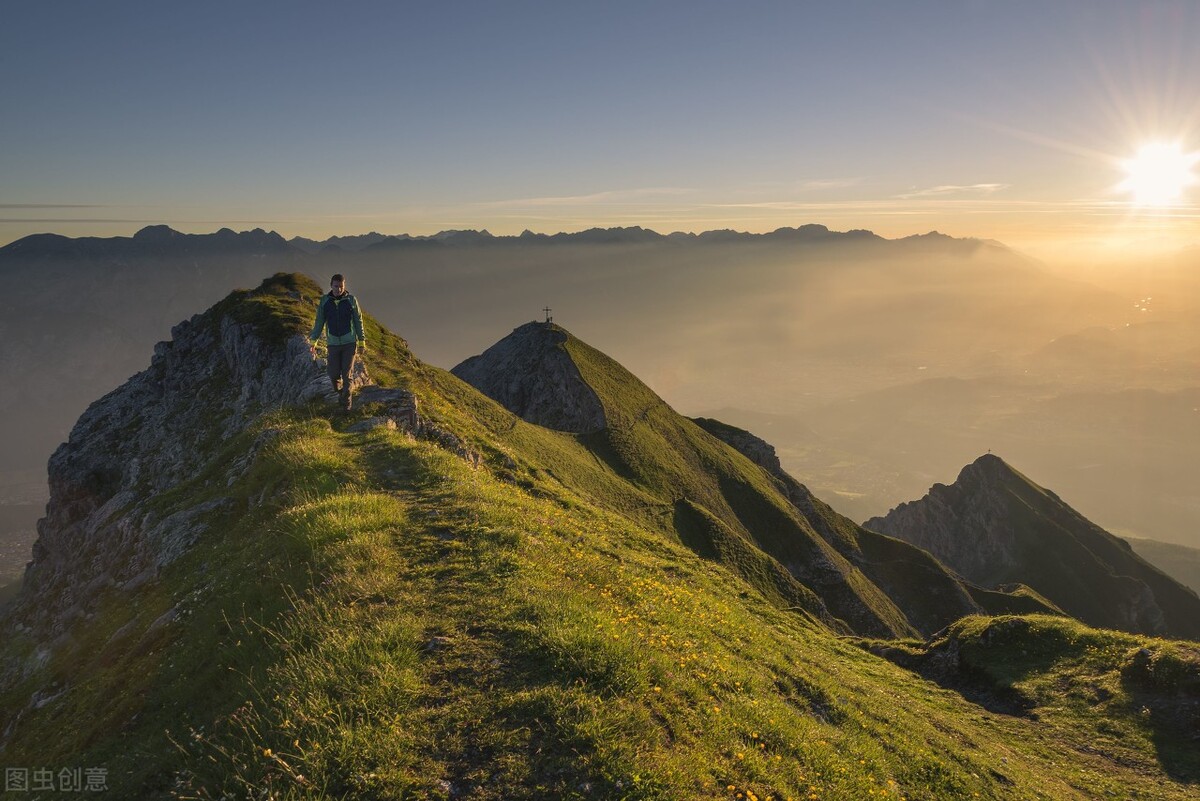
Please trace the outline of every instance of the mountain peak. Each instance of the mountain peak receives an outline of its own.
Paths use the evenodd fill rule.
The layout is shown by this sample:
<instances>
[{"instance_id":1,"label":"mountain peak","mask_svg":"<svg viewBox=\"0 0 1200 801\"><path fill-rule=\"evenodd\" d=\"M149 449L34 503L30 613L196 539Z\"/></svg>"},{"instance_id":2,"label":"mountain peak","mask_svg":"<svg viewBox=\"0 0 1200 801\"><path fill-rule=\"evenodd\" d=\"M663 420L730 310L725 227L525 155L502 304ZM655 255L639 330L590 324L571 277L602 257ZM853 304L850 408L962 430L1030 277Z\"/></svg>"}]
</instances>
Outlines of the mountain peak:
<instances>
[{"instance_id":1,"label":"mountain peak","mask_svg":"<svg viewBox=\"0 0 1200 801\"><path fill-rule=\"evenodd\" d=\"M514 329L510 334L479 355L467 359L450 371L527 421L550 428L578 433L591 433L607 427L605 411L597 394L583 377L578 366L565 345L572 337L565 329L553 323L532 321Z\"/></svg>"},{"instance_id":2,"label":"mountain peak","mask_svg":"<svg viewBox=\"0 0 1200 801\"><path fill-rule=\"evenodd\" d=\"M970 480L1005 480L1015 478L1028 480L999 456L989 451L979 457L974 461L963 468L957 481Z\"/></svg>"},{"instance_id":3,"label":"mountain peak","mask_svg":"<svg viewBox=\"0 0 1200 801\"><path fill-rule=\"evenodd\" d=\"M141 229L133 235L133 241L143 243L158 243L167 242L184 235L166 225L161 224L147 226Z\"/></svg>"},{"instance_id":4,"label":"mountain peak","mask_svg":"<svg viewBox=\"0 0 1200 801\"><path fill-rule=\"evenodd\" d=\"M1135 555L1129 545L1088 520L1052 492L1040 486L990 452L963 468L953 485L935 484L924 498L899 505L885 516L866 521L865 527L909 542L925 549L973 583L992 589L1014 584L1025 584L1066 612L1090 625L1163 636L1200 637L1200 597Z\"/></svg>"},{"instance_id":5,"label":"mountain peak","mask_svg":"<svg viewBox=\"0 0 1200 801\"><path fill-rule=\"evenodd\" d=\"M196 475L214 455L214 443L225 443L248 429L264 410L299 404L326 395L328 380L311 357L305 336L321 289L304 275L275 274L254 289L235 291L210 309L174 326L171 340L156 344L150 366L89 406L49 460L50 503L21 592L42 599L72 598L63 588L75 584L147 581L188 547L186 535L138 538L136 554L121 547L98 547L109 541L87 528L90 513L104 518L142 492L163 493ZM53 628L83 611L67 602L39 601L30 605L32 618ZM80 542L98 551L80 553Z\"/></svg>"}]
</instances>

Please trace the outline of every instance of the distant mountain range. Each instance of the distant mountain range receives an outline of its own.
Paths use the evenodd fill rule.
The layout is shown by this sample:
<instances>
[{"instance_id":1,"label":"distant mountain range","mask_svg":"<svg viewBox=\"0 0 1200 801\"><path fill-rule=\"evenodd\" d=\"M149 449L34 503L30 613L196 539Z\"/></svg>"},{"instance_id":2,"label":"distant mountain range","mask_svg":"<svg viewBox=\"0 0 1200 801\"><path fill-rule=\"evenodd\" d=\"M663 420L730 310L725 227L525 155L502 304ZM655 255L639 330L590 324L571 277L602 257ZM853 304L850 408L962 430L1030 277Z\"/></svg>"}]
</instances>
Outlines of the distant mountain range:
<instances>
[{"instance_id":1,"label":"distant mountain range","mask_svg":"<svg viewBox=\"0 0 1200 801\"><path fill-rule=\"evenodd\" d=\"M292 246L279 234L258 228L247 232L235 232L227 227L211 234L184 234L162 224L143 228L131 237L91 237L71 238L49 233L30 235L0 248L0 255L7 257L69 257L80 258L122 256L137 257L155 257L189 255L219 255L237 253L275 254L289 250Z\"/></svg>"},{"instance_id":2,"label":"distant mountain range","mask_svg":"<svg viewBox=\"0 0 1200 801\"><path fill-rule=\"evenodd\" d=\"M789 472L858 521L923 492L933 478L992 447L1013 453L1109 529L1186 542L1200 529L1200 515L1188 470L1196 444L1193 334L1185 316L1164 325L1123 296L1057 276L995 242L931 234L897 239L803 224L762 235L730 231L663 235L640 226L499 238L485 231L445 231L427 238L373 233L290 242L263 230L190 235L153 225L130 237L69 239L46 233L0 247L0 276L22 285L21 300L0 317L8 357L0 367L0 404L22 413L0 421L0 469L42 473L46 459L90 399L104 394L137 369L176 324L219 300L228 287L253 286L274 272L302 272L324 286L332 273L343 272L366 309L410 338L414 350L431 363L448 368L494 341L496 333L550 305L556 318L585 339L605 342L607 351L688 416L713 416L770 438ZM788 429L715 413L726 407L787 416ZM830 448L827 464L807 459L824 441Z\"/></svg>"},{"instance_id":3,"label":"distant mountain range","mask_svg":"<svg viewBox=\"0 0 1200 801\"><path fill-rule=\"evenodd\" d=\"M30 235L0 248L0 255L39 256L105 256L119 254L139 255L233 251L238 250L265 253L293 249L304 253L378 251L407 247L554 244L630 244L653 243L701 244L737 242L855 243L899 243L905 247L952 246L968 251L982 247L1005 248L1000 243L990 240L953 238L936 232L888 240L867 230L832 231L824 225L808 224L797 227L785 227L759 234L729 230L713 230L700 233L678 232L663 234L638 226L588 229L580 232L547 234L527 230L516 236L496 236L485 230L448 230L429 235L387 235L374 232L360 235L333 236L321 241L299 236L286 240L279 234L258 229L239 233L225 227L212 234L183 234L165 225L147 226L130 237L91 237L71 238L49 233Z\"/></svg>"}]
</instances>

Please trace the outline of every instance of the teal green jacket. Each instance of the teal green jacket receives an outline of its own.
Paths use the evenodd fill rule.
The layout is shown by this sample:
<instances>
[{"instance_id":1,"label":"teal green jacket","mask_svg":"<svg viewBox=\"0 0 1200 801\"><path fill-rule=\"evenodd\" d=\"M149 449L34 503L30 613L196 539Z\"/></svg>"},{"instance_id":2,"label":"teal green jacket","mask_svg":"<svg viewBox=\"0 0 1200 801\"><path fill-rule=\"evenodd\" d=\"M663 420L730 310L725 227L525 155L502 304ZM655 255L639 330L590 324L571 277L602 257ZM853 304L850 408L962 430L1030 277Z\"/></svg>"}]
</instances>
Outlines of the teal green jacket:
<instances>
[{"instance_id":1,"label":"teal green jacket","mask_svg":"<svg viewBox=\"0 0 1200 801\"><path fill-rule=\"evenodd\" d=\"M315 324L309 336L309 341L315 343L321 336L322 332L332 320L345 318L345 311L340 304L349 303L350 329L342 335L335 334L330 326L326 337L328 345L344 345L356 342L365 344L365 337L360 309L356 299L351 293L345 293L338 298L327 292L319 302Z\"/></svg>"}]
</instances>

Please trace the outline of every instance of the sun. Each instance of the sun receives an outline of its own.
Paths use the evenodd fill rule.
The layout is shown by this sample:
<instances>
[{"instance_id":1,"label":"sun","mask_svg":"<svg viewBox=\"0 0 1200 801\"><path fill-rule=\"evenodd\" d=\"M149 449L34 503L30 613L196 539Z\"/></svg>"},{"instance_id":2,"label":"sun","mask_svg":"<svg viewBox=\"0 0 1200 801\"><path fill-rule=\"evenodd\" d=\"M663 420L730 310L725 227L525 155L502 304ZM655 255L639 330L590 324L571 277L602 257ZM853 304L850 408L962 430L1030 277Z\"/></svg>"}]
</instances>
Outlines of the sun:
<instances>
[{"instance_id":1,"label":"sun","mask_svg":"<svg viewBox=\"0 0 1200 801\"><path fill-rule=\"evenodd\" d=\"M1181 201L1185 188L1197 181L1192 169L1200 159L1200 153L1184 153L1179 143L1158 143L1144 144L1134 157L1121 163L1128 176L1119 188L1132 193L1134 204L1138 206L1169 206Z\"/></svg>"}]
</instances>

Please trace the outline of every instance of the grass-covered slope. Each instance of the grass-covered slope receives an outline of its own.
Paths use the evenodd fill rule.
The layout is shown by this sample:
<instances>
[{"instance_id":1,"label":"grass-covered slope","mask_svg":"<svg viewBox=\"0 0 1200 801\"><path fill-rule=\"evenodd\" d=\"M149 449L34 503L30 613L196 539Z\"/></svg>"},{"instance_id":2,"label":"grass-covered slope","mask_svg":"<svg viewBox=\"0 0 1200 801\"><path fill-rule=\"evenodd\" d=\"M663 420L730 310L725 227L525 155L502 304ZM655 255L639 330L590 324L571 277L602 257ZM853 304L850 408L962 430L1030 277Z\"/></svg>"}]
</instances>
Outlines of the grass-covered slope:
<instances>
[{"instance_id":1,"label":"grass-covered slope","mask_svg":"<svg viewBox=\"0 0 1200 801\"><path fill-rule=\"evenodd\" d=\"M885 593L904 613L912 625L927 634L939 630L965 615L980 612L992 614L1059 612L1054 606L1025 592L989 591L969 584L953 573L929 553L905 541L863 528L816 497L809 489L783 470L772 446L749 432L714 419L699 418L694 421L705 430L737 449L765 470L773 482L806 523Z\"/></svg>"},{"instance_id":2,"label":"grass-covered slope","mask_svg":"<svg viewBox=\"0 0 1200 801\"><path fill-rule=\"evenodd\" d=\"M1039 733L1039 748L1094 753L1147 774L1160 770L1173 779L1195 787L1200 780L1200 756L1196 744L1200 736L1200 647L1196 643L1147 638L1115 631L1094 629L1062 616L1032 615L964 618L928 642L917 645L892 642L867 644L870 649L914 670L993 711L1037 721L1040 729L1054 731L1053 739ZM1095 796L1136 797L1132 791L1098 785Z\"/></svg>"},{"instance_id":3,"label":"grass-covered slope","mask_svg":"<svg viewBox=\"0 0 1200 801\"><path fill-rule=\"evenodd\" d=\"M452 376L417 362L398 339L369 322L374 380L410 390L420 399L421 438L384 427L350 430L383 409L366 407L346 415L320 403L265 411L238 438L214 444L201 471L151 502L164 514L215 494L233 499L206 519L192 549L136 591L101 590L94 616L50 642L5 620L0 727L5 765L104 766L112 798L596 799L1127 798L1189 798L1196 792L1195 752L1170 750L1176 730L1152 714L1118 718L1128 747L1118 753L1091 747L1068 729L1104 724L1082 704L1061 718L997 713L850 643L811 618L781 609L729 570L665 536L640 495L570 436L524 424ZM1145 646L1146 676L1162 674L1157 649L1179 646L1132 638L1094 657L1119 670ZM1169 664L1172 680L1154 692L1190 692L1194 675L1186 654ZM243 301L292 306L299 327L309 302L302 286L294 307L289 294ZM256 442L263 443L247 470L229 469Z\"/></svg>"},{"instance_id":4,"label":"grass-covered slope","mask_svg":"<svg viewBox=\"0 0 1200 801\"><path fill-rule=\"evenodd\" d=\"M903 542L869 532L831 510L782 470L763 465L753 452L771 448L750 434L712 420L691 420L680 415L621 365L554 324L528 323L453 371L524 418L556 425L563 420L581 420L576 439L619 479L648 498L641 519L693 548L698 553L724 564L782 606L802 609L833 625L864 634L902 636L912 632L933 633L964 615L987 611L966 586L928 554ZM604 505L609 501L575 480L578 474L563 481ZM1023 602L1003 607L1005 612L1028 608ZM602 413L578 414L598 403Z\"/></svg>"},{"instance_id":5,"label":"grass-covered slope","mask_svg":"<svg viewBox=\"0 0 1200 801\"><path fill-rule=\"evenodd\" d=\"M1184 763L1171 762L1172 781L1159 772L1156 721L1128 715L1132 745L1114 755L1066 738L1071 728L988 712L739 589L724 570L608 512L533 496L432 445L392 432L345 434L323 416L295 413L263 421L281 433L244 490L277 481L291 486L271 508L259 508L202 545L131 608L114 602L76 645L45 667L67 692L23 717L4 755L15 763L105 765L117 797L262 797L270 789L280 797L465 798L757 798L1089 798L1111 788L1120 797L1186 798L1190 791ZM151 621L182 602L179 617L156 628ZM4 708L30 690L29 684L9 690Z\"/></svg>"}]
</instances>

